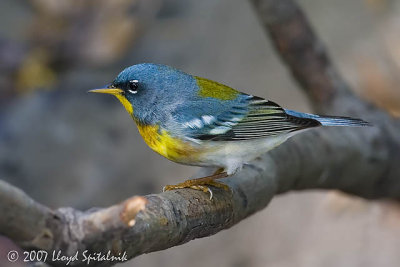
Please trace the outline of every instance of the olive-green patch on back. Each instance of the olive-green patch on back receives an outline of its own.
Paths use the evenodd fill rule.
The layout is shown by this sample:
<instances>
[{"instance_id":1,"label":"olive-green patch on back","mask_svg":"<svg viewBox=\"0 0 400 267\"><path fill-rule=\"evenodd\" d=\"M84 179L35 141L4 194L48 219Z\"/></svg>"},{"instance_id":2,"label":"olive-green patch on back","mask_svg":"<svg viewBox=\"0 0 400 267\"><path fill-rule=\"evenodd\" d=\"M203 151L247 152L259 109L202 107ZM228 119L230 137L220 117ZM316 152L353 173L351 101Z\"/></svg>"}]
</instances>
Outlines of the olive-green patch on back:
<instances>
[{"instance_id":1,"label":"olive-green patch on back","mask_svg":"<svg viewBox=\"0 0 400 267\"><path fill-rule=\"evenodd\" d=\"M225 85L203 78L195 76L194 76L200 89L198 93L199 96L204 97L210 97L222 100L234 100L237 96L239 93L238 91Z\"/></svg>"}]
</instances>

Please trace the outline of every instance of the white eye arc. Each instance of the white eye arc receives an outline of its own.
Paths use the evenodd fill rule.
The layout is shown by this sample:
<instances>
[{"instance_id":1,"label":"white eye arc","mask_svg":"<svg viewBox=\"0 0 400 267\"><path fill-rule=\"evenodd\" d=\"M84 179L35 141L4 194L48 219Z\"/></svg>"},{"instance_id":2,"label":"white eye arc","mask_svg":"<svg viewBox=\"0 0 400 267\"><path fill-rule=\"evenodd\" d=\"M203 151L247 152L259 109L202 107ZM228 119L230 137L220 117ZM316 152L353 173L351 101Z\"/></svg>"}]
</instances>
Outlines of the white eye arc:
<instances>
[{"instance_id":1,"label":"white eye arc","mask_svg":"<svg viewBox=\"0 0 400 267\"><path fill-rule=\"evenodd\" d=\"M132 94L136 94L137 93L138 85L138 80L130 80L128 85L129 87L129 89L127 91Z\"/></svg>"}]
</instances>

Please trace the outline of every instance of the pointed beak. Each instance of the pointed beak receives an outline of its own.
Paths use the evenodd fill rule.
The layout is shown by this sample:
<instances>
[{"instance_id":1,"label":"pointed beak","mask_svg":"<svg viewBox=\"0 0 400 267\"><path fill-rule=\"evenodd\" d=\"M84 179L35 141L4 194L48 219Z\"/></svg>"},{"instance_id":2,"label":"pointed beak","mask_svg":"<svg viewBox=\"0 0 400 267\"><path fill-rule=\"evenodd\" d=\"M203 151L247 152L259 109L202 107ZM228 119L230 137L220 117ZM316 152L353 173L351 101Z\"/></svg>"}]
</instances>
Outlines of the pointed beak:
<instances>
[{"instance_id":1,"label":"pointed beak","mask_svg":"<svg viewBox=\"0 0 400 267\"><path fill-rule=\"evenodd\" d=\"M88 91L88 92L93 93L102 93L115 95L119 94L123 92L123 90L118 88L109 88L109 85L106 86L102 88L94 89Z\"/></svg>"}]
</instances>

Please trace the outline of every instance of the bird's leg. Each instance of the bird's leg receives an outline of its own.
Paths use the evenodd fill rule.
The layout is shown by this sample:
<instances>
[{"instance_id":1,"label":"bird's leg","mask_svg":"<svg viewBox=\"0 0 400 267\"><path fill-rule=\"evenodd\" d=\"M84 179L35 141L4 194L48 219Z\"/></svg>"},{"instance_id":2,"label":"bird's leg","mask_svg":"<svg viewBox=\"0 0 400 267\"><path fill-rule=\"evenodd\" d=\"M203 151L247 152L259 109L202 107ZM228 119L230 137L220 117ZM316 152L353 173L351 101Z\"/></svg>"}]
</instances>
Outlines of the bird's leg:
<instances>
[{"instance_id":1,"label":"bird's leg","mask_svg":"<svg viewBox=\"0 0 400 267\"><path fill-rule=\"evenodd\" d=\"M213 195L212 191L211 190L208 186L212 186L223 189L227 191L229 191L230 190L228 186L222 183L214 181L217 179L228 177L228 173L224 172L223 168L219 168L214 174L205 177L187 180L185 182L174 185L166 185L163 189L163 191L168 191L176 189L189 188L196 190L199 190L207 193L208 191L210 194L210 199L212 199Z\"/></svg>"}]
</instances>

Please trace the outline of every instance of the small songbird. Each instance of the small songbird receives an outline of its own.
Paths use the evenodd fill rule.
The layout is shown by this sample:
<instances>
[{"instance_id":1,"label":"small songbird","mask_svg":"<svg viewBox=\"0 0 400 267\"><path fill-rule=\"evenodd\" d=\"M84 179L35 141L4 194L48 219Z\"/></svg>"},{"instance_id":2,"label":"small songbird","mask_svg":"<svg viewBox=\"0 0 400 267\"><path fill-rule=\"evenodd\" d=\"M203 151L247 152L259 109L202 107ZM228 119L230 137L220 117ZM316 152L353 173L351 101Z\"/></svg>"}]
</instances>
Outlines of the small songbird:
<instances>
[{"instance_id":1,"label":"small songbird","mask_svg":"<svg viewBox=\"0 0 400 267\"><path fill-rule=\"evenodd\" d=\"M201 178L188 180L176 185L168 185L163 188L169 190L183 188L190 188L207 192L212 196L211 186L229 189L226 185L214 180L232 175L257 157L279 145L295 134L309 128L323 126L358 126L369 125L364 120L342 117L320 116L288 110L271 101L255 96L240 92L225 85L203 78L191 75L168 66L148 63L131 66L125 69L119 74L113 82L104 88L91 90L88 92L113 94L120 101L136 123L140 134L149 147L166 158L178 163L189 165L215 167L219 168L213 175Z\"/></svg>"}]
</instances>

